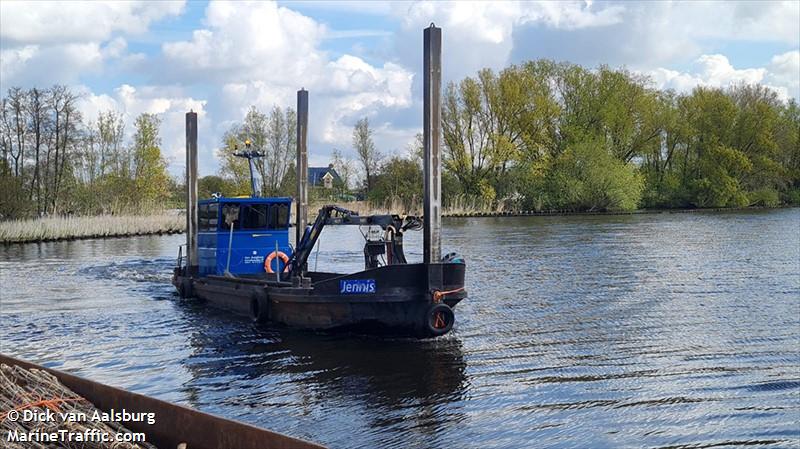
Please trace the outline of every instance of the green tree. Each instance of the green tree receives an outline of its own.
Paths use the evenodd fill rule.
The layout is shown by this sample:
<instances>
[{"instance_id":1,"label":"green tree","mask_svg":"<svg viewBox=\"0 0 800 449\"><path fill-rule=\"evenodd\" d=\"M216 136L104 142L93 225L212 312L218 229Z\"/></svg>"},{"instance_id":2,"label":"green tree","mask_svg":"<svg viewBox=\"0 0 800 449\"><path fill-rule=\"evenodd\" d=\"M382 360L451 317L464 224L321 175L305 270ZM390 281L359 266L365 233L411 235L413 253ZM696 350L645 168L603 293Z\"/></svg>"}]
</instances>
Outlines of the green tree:
<instances>
[{"instance_id":1,"label":"green tree","mask_svg":"<svg viewBox=\"0 0 800 449\"><path fill-rule=\"evenodd\" d=\"M781 190L782 201L791 204L800 205L800 108L796 99L792 99L781 109L778 122L775 129L778 152L777 159L786 172L786 187Z\"/></svg>"},{"instance_id":2,"label":"green tree","mask_svg":"<svg viewBox=\"0 0 800 449\"><path fill-rule=\"evenodd\" d=\"M633 164L626 163L615 157L602 146L589 141L571 146L557 158L552 169L547 175L545 192L547 209L556 209L598 211L633 210L637 208L644 188L644 178Z\"/></svg>"},{"instance_id":3,"label":"green tree","mask_svg":"<svg viewBox=\"0 0 800 449\"><path fill-rule=\"evenodd\" d=\"M155 114L143 113L137 117L134 124L135 128L132 151L134 163L134 183L136 190L136 196L133 203L139 206L152 207L169 196L169 177L166 170L166 162L162 157L160 147L161 141L159 135L160 120Z\"/></svg>"},{"instance_id":4,"label":"green tree","mask_svg":"<svg viewBox=\"0 0 800 449\"><path fill-rule=\"evenodd\" d=\"M236 187L230 182L219 176L213 175L208 175L198 179L198 194L199 198L211 198L212 194L218 193L224 196L232 196L236 195Z\"/></svg>"},{"instance_id":5,"label":"green tree","mask_svg":"<svg viewBox=\"0 0 800 449\"><path fill-rule=\"evenodd\" d=\"M421 167L413 160L397 157L393 157L383 164L379 174L374 177L373 187L369 192L368 198L375 204L382 205L392 202L399 201L404 209L402 212L408 213L420 203L422 198L423 176Z\"/></svg>"}]
</instances>

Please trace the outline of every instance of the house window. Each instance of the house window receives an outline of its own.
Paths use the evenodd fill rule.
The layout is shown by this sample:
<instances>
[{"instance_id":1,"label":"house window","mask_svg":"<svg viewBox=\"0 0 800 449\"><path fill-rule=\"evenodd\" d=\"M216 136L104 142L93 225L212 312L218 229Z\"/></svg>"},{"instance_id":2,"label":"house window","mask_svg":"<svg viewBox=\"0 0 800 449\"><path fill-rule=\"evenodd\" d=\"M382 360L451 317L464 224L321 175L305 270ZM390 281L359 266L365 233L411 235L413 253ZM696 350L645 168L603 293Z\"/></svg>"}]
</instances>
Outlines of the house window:
<instances>
[{"instance_id":1,"label":"house window","mask_svg":"<svg viewBox=\"0 0 800 449\"><path fill-rule=\"evenodd\" d=\"M332 187L333 181L333 176L329 173L331 172L326 172L324 176L322 177L324 186L324 188L329 189L333 188Z\"/></svg>"}]
</instances>

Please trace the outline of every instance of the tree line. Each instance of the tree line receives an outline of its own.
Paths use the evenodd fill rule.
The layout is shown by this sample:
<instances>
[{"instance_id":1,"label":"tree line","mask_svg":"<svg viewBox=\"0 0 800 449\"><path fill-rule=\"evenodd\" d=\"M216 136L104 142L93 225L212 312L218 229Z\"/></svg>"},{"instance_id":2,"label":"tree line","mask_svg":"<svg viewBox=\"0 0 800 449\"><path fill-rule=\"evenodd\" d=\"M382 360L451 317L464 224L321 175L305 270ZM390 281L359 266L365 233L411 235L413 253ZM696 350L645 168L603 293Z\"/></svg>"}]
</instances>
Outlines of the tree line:
<instances>
[{"instance_id":1,"label":"tree line","mask_svg":"<svg viewBox=\"0 0 800 449\"><path fill-rule=\"evenodd\" d=\"M573 64L537 59L496 72L486 69L447 86L442 101L443 205L467 201L493 209L585 211L628 210L639 208L705 208L800 204L800 108L795 98L783 102L773 90L761 85L741 84L726 88L697 87L689 94L653 88L648 77L603 66L592 70ZM134 120L132 138L126 140L124 117L116 111L103 112L93 121L85 121L76 107L79 97L67 87L57 85L47 89L10 88L0 104L0 218L58 214L139 213L172 204L179 207L183 199L182 182L168 176L160 148L159 117L143 113ZM275 106L265 113L253 107L223 135L217 155L221 164L217 175L200 178L200 196L250 194L248 160L233 156L250 140L252 148L266 155L255 164L263 181L261 195L295 195L296 117L292 109ZM337 198L365 197L377 205L393 203L410 210L422 197L422 135L403 153L388 157L376 147L368 118L362 118L353 127L351 160L335 149L331 162L342 180L335 191Z\"/></svg>"},{"instance_id":2,"label":"tree line","mask_svg":"<svg viewBox=\"0 0 800 449\"><path fill-rule=\"evenodd\" d=\"M125 142L125 123L121 114L113 111L101 112L96 120L86 122L77 107L79 96L66 86L56 85L46 89L34 88L27 90L16 87L10 89L0 102L0 218L18 218L62 214L138 213L160 207L177 189L176 182L168 176L160 148L160 118L151 114L142 114L135 118L132 140Z\"/></svg>"},{"instance_id":3,"label":"tree line","mask_svg":"<svg viewBox=\"0 0 800 449\"><path fill-rule=\"evenodd\" d=\"M442 103L443 148L444 172L442 177L444 204L467 197L497 209L588 211L629 210L640 208L711 208L800 204L800 109L795 98L782 102L776 93L763 85L740 84L726 89L699 87L686 94L653 88L647 77L602 66L593 71L574 64L539 60L509 67L497 73L488 69L447 86ZM396 157L383 161L371 197L378 202L400 195L406 203L421 196L420 182L405 182L421 176L420 142L406 157Z\"/></svg>"}]
</instances>

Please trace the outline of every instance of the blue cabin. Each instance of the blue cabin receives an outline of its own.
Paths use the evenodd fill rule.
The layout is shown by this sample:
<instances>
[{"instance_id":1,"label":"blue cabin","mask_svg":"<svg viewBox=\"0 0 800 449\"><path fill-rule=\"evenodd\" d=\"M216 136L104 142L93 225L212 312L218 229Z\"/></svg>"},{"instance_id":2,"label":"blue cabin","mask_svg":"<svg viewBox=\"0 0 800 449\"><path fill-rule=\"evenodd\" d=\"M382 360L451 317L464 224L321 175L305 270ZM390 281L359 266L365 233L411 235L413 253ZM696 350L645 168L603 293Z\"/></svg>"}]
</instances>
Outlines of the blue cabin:
<instances>
[{"instance_id":1,"label":"blue cabin","mask_svg":"<svg viewBox=\"0 0 800 449\"><path fill-rule=\"evenodd\" d=\"M198 255L199 271L201 275L224 275L228 261L229 236L232 236L229 272L235 275L255 275L265 273L264 259L277 249L291 258L292 250L289 244L289 227L291 198L285 197L264 198L260 197L221 197L198 201ZM285 268L283 261L277 257L271 263L272 269L281 271ZM233 218L233 230L226 220L226 216Z\"/></svg>"}]
</instances>

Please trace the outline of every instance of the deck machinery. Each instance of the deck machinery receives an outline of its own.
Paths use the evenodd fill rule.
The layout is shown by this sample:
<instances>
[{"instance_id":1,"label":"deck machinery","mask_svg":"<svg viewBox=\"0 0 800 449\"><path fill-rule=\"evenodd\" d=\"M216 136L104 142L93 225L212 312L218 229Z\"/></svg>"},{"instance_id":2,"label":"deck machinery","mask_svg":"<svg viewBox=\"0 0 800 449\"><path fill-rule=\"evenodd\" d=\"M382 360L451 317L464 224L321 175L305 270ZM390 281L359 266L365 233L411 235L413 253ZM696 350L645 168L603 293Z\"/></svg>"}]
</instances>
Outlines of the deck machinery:
<instances>
[{"instance_id":1,"label":"deck machinery","mask_svg":"<svg viewBox=\"0 0 800 449\"><path fill-rule=\"evenodd\" d=\"M328 205L319 210L313 224L307 227L307 160L308 92L301 89L297 96L297 159L296 232L294 248L289 241L291 198L261 198L253 161L261 156L246 143L247 151L236 154L250 161L252 194L248 197L197 199L197 114L190 111L186 116L187 150L187 239L185 256L181 248L172 281L182 297L196 297L218 307L249 315L257 323L269 322L300 328L320 330L347 329L372 333L408 334L420 337L440 336L451 330L455 320L453 309L467 294L464 288L465 261L453 253L441 257L440 104L441 80L441 30L432 24L424 33L424 134L424 219L394 215L361 216L343 207ZM348 274L309 271L307 261L324 227L330 225L356 225L365 229L364 270ZM406 231L423 229L423 263L408 263L403 250L403 235Z\"/></svg>"}]
</instances>

